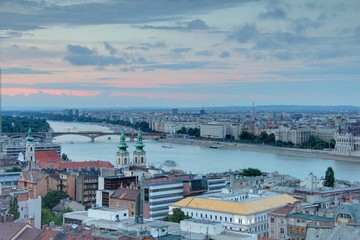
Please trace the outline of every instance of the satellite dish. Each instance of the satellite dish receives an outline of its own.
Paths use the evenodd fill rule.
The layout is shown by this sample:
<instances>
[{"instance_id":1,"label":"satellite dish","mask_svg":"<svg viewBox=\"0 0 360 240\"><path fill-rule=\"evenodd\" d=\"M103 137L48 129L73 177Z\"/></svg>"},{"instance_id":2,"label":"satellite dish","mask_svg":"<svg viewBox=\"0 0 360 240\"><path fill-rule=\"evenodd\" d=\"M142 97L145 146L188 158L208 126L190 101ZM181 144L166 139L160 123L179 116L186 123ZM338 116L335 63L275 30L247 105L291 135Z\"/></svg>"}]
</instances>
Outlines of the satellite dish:
<instances>
[{"instance_id":1,"label":"satellite dish","mask_svg":"<svg viewBox=\"0 0 360 240\"><path fill-rule=\"evenodd\" d=\"M151 232L152 237L157 238L159 235L158 231L156 230L158 229L152 229Z\"/></svg>"}]
</instances>

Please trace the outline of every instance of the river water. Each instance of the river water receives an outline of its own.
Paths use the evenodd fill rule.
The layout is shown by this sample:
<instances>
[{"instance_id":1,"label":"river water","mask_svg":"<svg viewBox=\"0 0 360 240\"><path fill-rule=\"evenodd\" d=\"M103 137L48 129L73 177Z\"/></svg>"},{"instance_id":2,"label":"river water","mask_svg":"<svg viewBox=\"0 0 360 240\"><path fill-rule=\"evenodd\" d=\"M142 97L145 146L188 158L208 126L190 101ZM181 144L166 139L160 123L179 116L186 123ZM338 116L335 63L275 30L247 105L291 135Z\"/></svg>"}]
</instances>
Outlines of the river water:
<instances>
[{"instance_id":1,"label":"river water","mask_svg":"<svg viewBox=\"0 0 360 240\"><path fill-rule=\"evenodd\" d=\"M360 181L360 163L348 162L315 158L285 155L283 154L256 152L240 150L222 149L213 149L191 145L186 145L172 144L173 148L163 148L163 143L152 140L144 140L147 162L157 166L162 165L163 169L168 170L170 168L161 164L167 160L174 160L177 164L175 168L181 169L187 172L198 173L200 174L225 171L251 167L259 169L266 172L277 171L285 174L289 174L302 180L305 180L307 175L311 172L319 177L324 176L327 167L331 166L335 173L335 178L353 181ZM67 154L70 159L74 161L97 160L104 160L115 164L117 148L119 141L119 136L110 136L111 140L106 136L97 138L92 143L88 137L76 135L66 135L57 137L52 141L61 143L63 153ZM110 130L106 127L84 123L62 122L48 121L51 127L56 131L62 132L67 131L105 131L110 132ZM128 142L128 150L131 156L134 149L134 142Z\"/></svg>"}]
</instances>

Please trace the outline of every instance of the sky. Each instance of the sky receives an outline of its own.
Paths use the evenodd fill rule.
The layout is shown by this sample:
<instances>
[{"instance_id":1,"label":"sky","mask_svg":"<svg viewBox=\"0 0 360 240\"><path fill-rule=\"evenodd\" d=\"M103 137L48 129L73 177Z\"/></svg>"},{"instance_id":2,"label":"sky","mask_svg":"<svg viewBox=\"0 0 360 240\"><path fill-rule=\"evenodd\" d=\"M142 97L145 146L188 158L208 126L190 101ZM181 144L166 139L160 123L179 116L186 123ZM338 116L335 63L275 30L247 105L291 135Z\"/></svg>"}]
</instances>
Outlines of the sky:
<instances>
[{"instance_id":1,"label":"sky","mask_svg":"<svg viewBox=\"0 0 360 240\"><path fill-rule=\"evenodd\" d=\"M234 0L151 0L0 0L0 27L1 98L3 107L33 108L40 107L80 108L163 107L239 106L262 105L360 105L360 0L289 1L285 0L260 1Z\"/></svg>"}]
</instances>

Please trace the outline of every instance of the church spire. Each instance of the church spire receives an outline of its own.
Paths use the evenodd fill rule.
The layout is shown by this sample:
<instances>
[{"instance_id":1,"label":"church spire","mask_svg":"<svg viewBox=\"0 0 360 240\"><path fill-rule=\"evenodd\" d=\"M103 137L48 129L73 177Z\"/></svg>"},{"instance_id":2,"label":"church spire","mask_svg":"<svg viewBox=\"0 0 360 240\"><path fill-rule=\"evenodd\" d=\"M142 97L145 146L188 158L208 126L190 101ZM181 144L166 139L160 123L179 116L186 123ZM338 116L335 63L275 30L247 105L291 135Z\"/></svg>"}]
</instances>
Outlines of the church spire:
<instances>
[{"instance_id":1,"label":"church spire","mask_svg":"<svg viewBox=\"0 0 360 240\"><path fill-rule=\"evenodd\" d=\"M29 127L28 134L26 138L26 141L29 142L33 142L34 140L33 135L32 137L32 132L31 127Z\"/></svg>"},{"instance_id":2,"label":"church spire","mask_svg":"<svg viewBox=\"0 0 360 240\"><path fill-rule=\"evenodd\" d=\"M120 144L119 142L118 149L119 149L118 152L121 153L127 153L127 149L128 145L126 143L124 131L122 130L120 138Z\"/></svg>"},{"instance_id":3,"label":"church spire","mask_svg":"<svg viewBox=\"0 0 360 240\"><path fill-rule=\"evenodd\" d=\"M137 152L144 152L144 150L143 149L145 145L143 144L141 130L139 127L137 138L137 142L135 144L136 149L134 150Z\"/></svg>"},{"instance_id":4,"label":"church spire","mask_svg":"<svg viewBox=\"0 0 360 240\"><path fill-rule=\"evenodd\" d=\"M125 134L123 130L122 131L120 137L120 141L118 146L117 159L116 164L120 167L125 167L129 166L130 163L129 154L127 150L128 145L126 143Z\"/></svg>"},{"instance_id":5,"label":"church spire","mask_svg":"<svg viewBox=\"0 0 360 240\"><path fill-rule=\"evenodd\" d=\"M137 142L135 144L135 150L133 154L133 164L139 166L146 166L146 154L143 148L144 148L145 145L143 144L141 131L139 127L137 138Z\"/></svg>"}]
</instances>

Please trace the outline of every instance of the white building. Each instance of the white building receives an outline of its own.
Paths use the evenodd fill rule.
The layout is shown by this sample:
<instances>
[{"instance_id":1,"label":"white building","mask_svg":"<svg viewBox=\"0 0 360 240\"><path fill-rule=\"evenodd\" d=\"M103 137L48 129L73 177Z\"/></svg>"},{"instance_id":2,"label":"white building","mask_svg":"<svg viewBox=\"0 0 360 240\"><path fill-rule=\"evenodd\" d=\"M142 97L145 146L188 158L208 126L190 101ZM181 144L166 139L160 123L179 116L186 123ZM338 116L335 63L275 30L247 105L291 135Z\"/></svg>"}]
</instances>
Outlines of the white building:
<instances>
[{"instance_id":1,"label":"white building","mask_svg":"<svg viewBox=\"0 0 360 240\"><path fill-rule=\"evenodd\" d=\"M26 201L20 201L18 202L19 210L20 215L19 218L25 219L32 225L36 228L41 229L41 203L42 205L41 197L33 199L29 199Z\"/></svg>"},{"instance_id":2,"label":"white building","mask_svg":"<svg viewBox=\"0 0 360 240\"><path fill-rule=\"evenodd\" d=\"M206 239L206 236L211 239L223 239L230 240L234 239L241 240L257 240L257 234L251 234L236 232L224 231L222 226L220 222L206 220L194 219L188 219L180 222L180 230L187 233L183 237L190 240L199 239Z\"/></svg>"},{"instance_id":3,"label":"white building","mask_svg":"<svg viewBox=\"0 0 360 240\"><path fill-rule=\"evenodd\" d=\"M161 219L167 215L169 210L169 204L174 203L182 199L183 199L184 192L183 188L184 185L182 181L177 182L163 183L154 184L144 187L144 204L143 202L144 209L149 210L144 212L144 219L154 220Z\"/></svg>"},{"instance_id":4,"label":"white building","mask_svg":"<svg viewBox=\"0 0 360 240\"><path fill-rule=\"evenodd\" d=\"M65 213L63 216L63 224L71 224L82 225L84 224L89 227L93 226L100 229L113 230L118 230L122 225L119 221L128 221L129 214L127 209L115 209L107 208L101 207L103 208L98 208L90 209L87 211L80 211Z\"/></svg>"},{"instance_id":5,"label":"white building","mask_svg":"<svg viewBox=\"0 0 360 240\"><path fill-rule=\"evenodd\" d=\"M261 237L265 237L268 236L268 220L267 222L268 213L274 210L287 205L295 203L297 200L286 194L281 195L274 195L264 198L247 199L240 202L219 200L215 199L196 197L189 197L170 205L169 212L171 215L174 208L179 208L187 215L195 219L200 219L221 222L224 229L227 230L237 231L249 233L254 233Z\"/></svg>"},{"instance_id":6,"label":"white building","mask_svg":"<svg viewBox=\"0 0 360 240\"><path fill-rule=\"evenodd\" d=\"M355 136L351 133L339 134L341 133L336 133L335 136L336 145L335 146L335 153L340 155L351 156L360 156L360 136Z\"/></svg>"},{"instance_id":7,"label":"white building","mask_svg":"<svg viewBox=\"0 0 360 240\"><path fill-rule=\"evenodd\" d=\"M103 207L99 208L92 208L88 209L88 217L112 221L119 221L125 219L127 219L129 216L128 209L118 209L106 208Z\"/></svg>"},{"instance_id":8,"label":"white building","mask_svg":"<svg viewBox=\"0 0 360 240\"><path fill-rule=\"evenodd\" d=\"M200 136L202 137L218 139L222 139L226 138L226 126L225 126L222 124L217 124L213 123L215 124L204 124L200 125Z\"/></svg>"}]
</instances>

